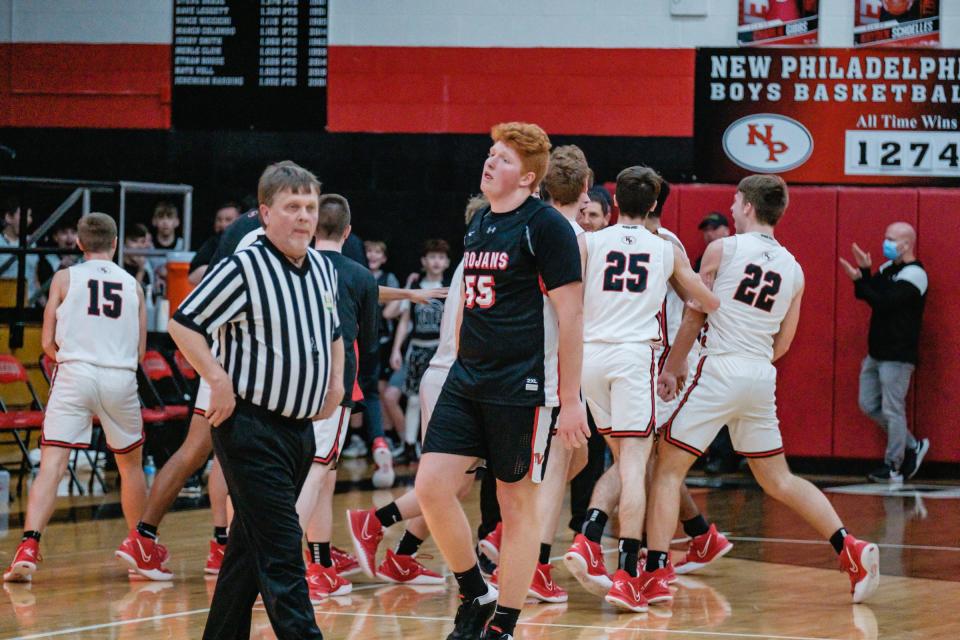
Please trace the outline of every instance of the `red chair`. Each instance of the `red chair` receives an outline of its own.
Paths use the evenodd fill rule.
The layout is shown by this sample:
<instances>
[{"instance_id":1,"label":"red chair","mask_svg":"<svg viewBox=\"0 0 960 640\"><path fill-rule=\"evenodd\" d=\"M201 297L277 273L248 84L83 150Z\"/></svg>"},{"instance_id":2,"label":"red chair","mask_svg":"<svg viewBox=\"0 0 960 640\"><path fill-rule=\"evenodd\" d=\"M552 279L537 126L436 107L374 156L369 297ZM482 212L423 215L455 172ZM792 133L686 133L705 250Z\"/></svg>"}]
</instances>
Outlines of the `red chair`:
<instances>
[{"instance_id":1,"label":"red chair","mask_svg":"<svg viewBox=\"0 0 960 640\"><path fill-rule=\"evenodd\" d=\"M181 352L178 350L174 352L174 361L181 376L186 380L192 382L197 380L199 376L197 372Z\"/></svg>"},{"instance_id":2,"label":"red chair","mask_svg":"<svg viewBox=\"0 0 960 640\"><path fill-rule=\"evenodd\" d=\"M35 390L30 382L25 367L12 355L0 355L0 385L23 384L29 391L32 399L28 410L9 410L6 404L0 396L0 435L11 436L10 442L15 442L21 452L17 490L17 496L22 494L24 474L32 471L34 467L30 460L29 455L32 433L42 428L44 416L43 407Z\"/></svg>"},{"instance_id":3,"label":"red chair","mask_svg":"<svg viewBox=\"0 0 960 640\"><path fill-rule=\"evenodd\" d=\"M167 361L159 352L152 350L147 350L141 363L141 369L144 375L147 390L152 401L145 404L150 408L162 412L165 420L188 420L190 396L181 389L172 369Z\"/></svg>"}]
</instances>

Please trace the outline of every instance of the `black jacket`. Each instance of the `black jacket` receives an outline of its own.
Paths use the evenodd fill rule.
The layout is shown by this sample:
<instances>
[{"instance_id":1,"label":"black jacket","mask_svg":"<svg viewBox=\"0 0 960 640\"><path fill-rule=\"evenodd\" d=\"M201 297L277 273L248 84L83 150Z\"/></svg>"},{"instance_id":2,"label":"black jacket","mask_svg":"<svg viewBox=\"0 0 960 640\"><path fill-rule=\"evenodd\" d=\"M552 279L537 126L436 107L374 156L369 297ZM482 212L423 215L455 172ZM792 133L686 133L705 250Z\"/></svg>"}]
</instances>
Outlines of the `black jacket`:
<instances>
[{"instance_id":1,"label":"black jacket","mask_svg":"<svg viewBox=\"0 0 960 640\"><path fill-rule=\"evenodd\" d=\"M872 308L868 339L869 355L878 360L906 362L916 364L918 359L918 345L927 288L926 274L921 263L915 262L900 264L889 262L882 265L876 274L871 275L868 269L861 269L862 277L854 282L856 298L866 301Z\"/></svg>"}]
</instances>

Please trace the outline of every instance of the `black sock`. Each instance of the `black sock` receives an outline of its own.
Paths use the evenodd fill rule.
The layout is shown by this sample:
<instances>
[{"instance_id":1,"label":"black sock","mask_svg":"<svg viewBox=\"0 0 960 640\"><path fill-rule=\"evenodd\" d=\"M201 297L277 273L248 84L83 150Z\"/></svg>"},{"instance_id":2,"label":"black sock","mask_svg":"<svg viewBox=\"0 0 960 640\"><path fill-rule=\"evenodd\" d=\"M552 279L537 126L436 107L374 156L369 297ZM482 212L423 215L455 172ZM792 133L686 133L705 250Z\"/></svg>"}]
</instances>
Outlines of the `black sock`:
<instances>
[{"instance_id":1,"label":"black sock","mask_svg":"<svg viewBox=\"0 0 960 640\"><path fill-rule=\"evenodd\" d=\"M621 538L619 544L619 561L618 568L624 570L632 577L636 577L638 569L638 560L640 545L639 539Z\"/></svg>"},{"instance_id":2,"label":"black sock","mask_svg":"<svg viewBox=\"0 0 960 640\"><path fill-rule=\"evenodd\" d=\"M665 567L669 557L667 552L648 550L647 558L645 566L645 572L652 572Z\"/></svg>"},{"instance_id":3,"label":"black sock","mask_svg":"<svg viewBox=\"0 0 960 640\"><path fill-rule=\"evenodd\" d=\"M583 535L589 540L599 544L602 539L602 535L608 519L608 515L600 509L590 508L586 516L583 527Z\"/></svg>"},{"instance_id":4,"label":"black sock","mask_svg":"<svg viewBox=\"0 0 960 640\"><path fill-rule=\"evenodd\" d=\"M214 539L217 544L223 545L227 544L228 538L227 527L220 527L214 526Z\"/></svg>"},{"instance_id":5,"label":"black sock","mask_svg":"<svg viewBox=\"0 0 960 640\"><path fill-rule=\"evenodd\" d=\"M503 634L513 634L520 614L520 609L516 609L510 608L497 604L495 612L488 625L491 628Z\"/></svg>"},{"instance_id":6,"label":"black sock","mask_svg":"<svg viewBox=\"0 0 960 640\"><path fill-rule=\"evenodd\" d=\"M328 542L308 542L307 543L310 553L312 562L320 565L324 567L332 567L332 562L330 548L332 543Z\"/></svg>"},{"instance_id":7,"label":"black sock","mask_svg":"<svg viewBox=\"0 0 960 640\"><path fill-rule=\"evenodd\" d=\"M844 527L840 527L829 539L830 543L838 554L842 552L844 547L844 540L848 533Z\"/></svg>"},{"instance_id":8,"label":"black sock","mask_svg":"<svg viewBox=\"0 0 960 640\"><path fill-rule=\"evenodd\" d=\"M32 530L25 530L22 537L21 542L25 541L29 538L35 539L38 543L40 540L42 535L40 531Z\"/></svg>"},{"instance_id":9,"label":"black sock","mask_svg":"<svg viewBox=\"0 0 960 640\"><path fill-rule=\"evenodd\" d=\"M416 554L423 542L422 540L407 530L405 531L401 540L397 547L396 552L399 555L403 555L412 556Z\"/></svg>"},{"instance_id":10,"label":"black sock","mask_svg":"<svg viewBox=\"0 0 960 640\"><path fill-rule=\"evenodd\" d=\"M538 563L542 565L549 564L551 555L552 545L548 544L541 543L540 548Z\"/></svg>"},{"instance_id":11,"label":"black sock","mask_svg":"<svg viewBox=\"0 0 960 640\"><path fill-rule=\"evenodd\" d=\"M699 514L691 519L682 521L683 530L689 537L696 537L704 534L709 531L709 524L701 514Z\"/></svg>"},{"instance_id":12,"label":"black sock","mask_svg":"<svg viewBox=\"0 0 960 640\"><path fill-rule=\"evenodd\" d=\"M139 521L136 527L137 532L142 536L150 539L156 541L158 536L157 526L144 523L145 522Z\"/></svg>"},{"instance_id":13,"label":"black sock","mask_svg":"<svg viewBox=\"0 0 960 640\"><path fill-rule=\"evenodd\" d=\"M640 542L640 547L643 549L647 548L647 536L645 532L641 535Z\"/></svg>"},{"instance_id":14,"label":"black sock","mask_svg":"<svg viewBox=\"0 0 960 640\"><path fill-rule=\"evenodd\" d=\"M488 588L481 574L478 565L474 563L473 567L462 573L453 573L458 584L460 592L466 602L470 602L477 598L487 594Z\"/></svg>"},{"instance_id":15,"label":"black sock","mask_svg":"<svg viewBox=\"0 0 960 640\"><path fill-rule=\"evenodd\" d=\"M391 502L391 503L375 511L375 515L383 527L388 527L403 520L402 516L395 502Z\"/></svg>"}]
</instances>

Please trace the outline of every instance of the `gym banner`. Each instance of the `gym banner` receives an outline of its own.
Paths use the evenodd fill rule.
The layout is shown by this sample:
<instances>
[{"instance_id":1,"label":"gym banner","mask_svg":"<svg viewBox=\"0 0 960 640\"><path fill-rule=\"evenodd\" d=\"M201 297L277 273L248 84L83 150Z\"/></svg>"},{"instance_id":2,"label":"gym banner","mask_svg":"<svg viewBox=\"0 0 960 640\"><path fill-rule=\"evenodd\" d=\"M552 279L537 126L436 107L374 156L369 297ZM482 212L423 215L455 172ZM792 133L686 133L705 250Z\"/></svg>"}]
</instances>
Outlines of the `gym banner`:
<instances>
[{"instance_id":1,"label":"gym banner","mask_svg":"<svg viewBox=\"0 0 960 640\"><path fill-rule=\"evenodd\" d=\"M830 49L784 48L757 50L704 48L697 50L695 96L695 143L698 180L733 183L749 173L779 173L789 181L800 183L867 184L960 184L960 50L904 49Z\"/></svg>"},{"instance_id":2,"label":"gym banner","mask_svg":"<svg viewBox=\"0 0 960 640\"><path fill-rule=\"evenodd\" d=\"M851 0L854 4L854 43L856 47L873 46L940 46L939 29L940 0Z\"/></svg>"},{"instance_id":3,"label":"gym banner","mask_svg":"<svg viewBox=\"0 0 960 640\"><path fill-rule=\"evenodd\" d=\"M819 0L739 0L738 45L743 46L774 45L786 46L816 44L818 36L818 8Z\"/></svg>"}]
</instances>

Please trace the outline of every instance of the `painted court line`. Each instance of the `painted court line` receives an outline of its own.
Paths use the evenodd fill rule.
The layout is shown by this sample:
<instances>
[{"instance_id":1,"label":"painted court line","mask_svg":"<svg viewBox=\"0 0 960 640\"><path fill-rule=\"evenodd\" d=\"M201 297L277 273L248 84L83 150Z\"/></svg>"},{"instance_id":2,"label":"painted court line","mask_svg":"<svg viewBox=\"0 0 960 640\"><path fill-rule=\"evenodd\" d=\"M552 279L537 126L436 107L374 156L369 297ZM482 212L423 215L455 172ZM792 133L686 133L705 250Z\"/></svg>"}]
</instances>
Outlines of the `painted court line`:
<instances>
[{"instance_id":1,"label":"painted court line","mask_svg":"<svg viewBox=\"0 0 960 640\"><path fill-rule=\"evenodd\" d=\"M80 627L16 637L10 640L31 640L79 633L174 618L190 616L207 613L210 609L198 609L188 611ZM764 638L772 640L835 640L830 638L765 634L690 630L681 630L638 627L630 627L629 631L653 631L680 636L704 636L722 638ZM448 617L414 616L400 615L321 611L324 615L415 620L427 620L441 622L452 622L454 618ZM525 622L521 621L518 626L577 629L584 630L614 631L627 628L612 626L566 624Z\"/></svg>"},{"instance_id":2,"label":"painted court line","mask_svg":"<svg viewBox=\"0 0 960 640\"><path fill-rule=\"evenodd\" d=\"M733 541L754 542L764 542L794 544L821 545L826 545L830 542L819 540L807 540L776 538L741 536L736 536L725 534L728 539ZM875 543L881 548L908 549L935 551L960 552L960 547L948 547L942 546L920 545L885 543Z\"/></svg>"}]
</instances>

